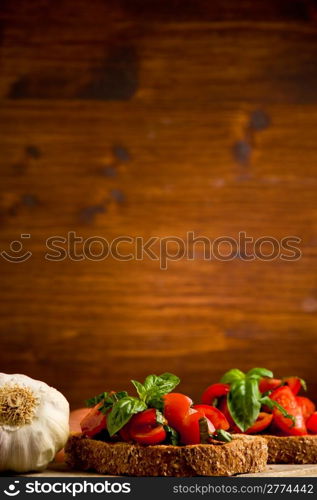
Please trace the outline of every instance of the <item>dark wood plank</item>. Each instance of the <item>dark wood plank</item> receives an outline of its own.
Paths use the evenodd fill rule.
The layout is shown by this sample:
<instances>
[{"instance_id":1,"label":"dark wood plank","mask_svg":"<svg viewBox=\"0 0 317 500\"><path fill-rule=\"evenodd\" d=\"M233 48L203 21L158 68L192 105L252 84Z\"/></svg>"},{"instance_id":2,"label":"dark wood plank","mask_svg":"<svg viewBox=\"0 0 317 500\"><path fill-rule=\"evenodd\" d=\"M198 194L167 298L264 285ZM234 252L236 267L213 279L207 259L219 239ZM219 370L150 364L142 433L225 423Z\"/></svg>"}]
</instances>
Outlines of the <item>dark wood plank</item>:
<instances>
[{"instance_id":1,"label":"dark wood plank","mask_svg":"<svg viewBox=\"0 0 317 500\"><path fill-rule=\"evenodd\" d=\"M317 397L315 372L317 315L316 253L317 68L317 28L314 2L303 1L181 2L111 1L4 1L1 12L2 38L0 96L0 199L1 251L24 232L32 235L24 244L34 255L25 264L11 264L0 258L1 288L0 314L1 370L8 372L23 372L59 387L76 407L92 393L109 388L124 388L130 378L141 378L150 372L174 371L182 376L182 388L197 398L205 385L217 379L226 368L264 365L283 375L297 373L308 380L311 395ZM204 262L199 247L194 261L171 262L164 272L155 261L74 261L48 262L45 258L45 239L53 235L65 236L70 230L85 238L100 236L111 240L119 236L185 236L188 231L214 239L220 236L237 237L240 230L256 238L268 235L279 239L291 235L301 237L302 258L295 262L244 262L240 257L228 262Z\"/></svg>"}]
</instances>

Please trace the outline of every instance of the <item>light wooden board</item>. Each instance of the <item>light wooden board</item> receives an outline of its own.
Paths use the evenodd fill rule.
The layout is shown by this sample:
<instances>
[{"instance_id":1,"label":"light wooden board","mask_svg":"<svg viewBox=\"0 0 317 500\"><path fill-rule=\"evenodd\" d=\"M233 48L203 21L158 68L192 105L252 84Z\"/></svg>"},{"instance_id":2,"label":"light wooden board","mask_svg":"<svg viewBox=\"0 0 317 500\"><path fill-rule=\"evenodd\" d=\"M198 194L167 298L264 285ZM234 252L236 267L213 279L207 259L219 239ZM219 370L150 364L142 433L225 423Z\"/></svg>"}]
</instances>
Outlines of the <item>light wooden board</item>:
<instances>
[{"instance_id":1,"label":"light wooden board","mask_svg":"<svg viewBox=\"0 0 317 500\"><path fill-rule=\"evenodd\" d=\"M243 474L238 477L296 477L300 476L317 477L317 464L295 465L289 464L291 465L278 464L280 465L268 465L267 470L261 473ZM54 465L42 473L35 473L26 475L29 477L100 477L100 475L95 473L82 472L70 470L63 464L57 464L59 465Z\"/></svg>"}]
</instances>

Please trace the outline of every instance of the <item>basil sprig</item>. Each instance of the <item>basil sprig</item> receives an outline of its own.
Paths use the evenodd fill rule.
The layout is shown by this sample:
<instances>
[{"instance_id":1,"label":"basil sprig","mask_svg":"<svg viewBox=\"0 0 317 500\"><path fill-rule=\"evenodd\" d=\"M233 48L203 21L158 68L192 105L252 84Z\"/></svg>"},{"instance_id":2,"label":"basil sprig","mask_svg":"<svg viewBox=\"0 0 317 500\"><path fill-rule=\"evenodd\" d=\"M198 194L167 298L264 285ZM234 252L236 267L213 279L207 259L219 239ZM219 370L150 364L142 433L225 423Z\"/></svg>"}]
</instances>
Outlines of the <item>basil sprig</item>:
<instances>
[{"instance_id":1,"label":"basil sprig","mask_svg":"<svg viewBox=\"0 0 317 500\"><path fill-rule=\"evenodd\" d=\"M102 413L106 413L112 407L115 402L129 395L126 391L122 391L118 392L110 391L112 392L104 392L94 397L87 400L86 401L86 406L89 407L94 407L94 406L99 403L103 403L102 404L99 409Z\"/></svg>"},{"instance_id":2,"label":"basil sprig","mask_svg":"<svg viewBox=\"0 0 317 500\"><path fill-rule=\"evenodd\" d=\"M150 407L162 410L163 406L162 396L172 391L180 381L178 377L170 373L164 373L161 375L149 375L145 380L143 384L134 380L131 381L135 387L139 397L130 396L126 391L116 392L104 392L86 401L87 407L92 407L100 403L99 411L107 415L107 429L110 436L115 435L130 419L135 414L143 411ZM165 425L165 419L162 423L172 444L178 442L178 438L177 434L173 429ZM158 423L160 416L157 411Z\"/></svg>"},{"instance_id":3,"label":"basil sprig","mask_svg":"<svg viewBox=\"0 0 317 500\"><path fill-rule=\"evenodd\" d=\"M179 384L180 380L177 376L170 373L164 373L158 376L156 375L149 375L145 380L143 384L135 380L131 380L137 391L139 398L147 404L148 406L160 409L162 409L163 405L162 396L170 392Z\"/></svg>"},{"instance_id":4,"label":"basil sprig","mask_svg":"<svg viewBox=\"0 0 317 500\"><path fill-rule=\"evenodd\" d=\"M254 368L245 374L237 369L233 369L225 373L220 382L230 384L230 390L228 394L228 409L235 423L240 430L244 432L254 424L258 417L262 405L266 405L272 408L276 407L280 410L284 417L289 418L294 422L294 417L290 415L284 408L275 401L266 396L262 395L259 389L259 382L262 377L266 377L273 378L273 373L265 368Z\"/></svg>"},{"instance_id":5,"label":"basil sprig","mask_svg":"<svg viewBox=\"0 0 317 500\"><path fill-rule=\"evenodd\" d=\"M112 436L118 432L130 419L134 414L138 413L147 409L147 405L142 401L136 398L130 396L126 396L113 404L111 412L107 415L107 428L110 436Z\"/></svg>"},{"instance_id":6,"label":"basil sprig","mask_svg":"<svg viewBox=\"0 0 317 500\"><path fill-rule=\"evenodd\" d=\"M213 433L212 438L213 439L224 442L231 442L232 440L232 435L228 432L222 429L218 429Z\"/></svg>"}]
</instances>

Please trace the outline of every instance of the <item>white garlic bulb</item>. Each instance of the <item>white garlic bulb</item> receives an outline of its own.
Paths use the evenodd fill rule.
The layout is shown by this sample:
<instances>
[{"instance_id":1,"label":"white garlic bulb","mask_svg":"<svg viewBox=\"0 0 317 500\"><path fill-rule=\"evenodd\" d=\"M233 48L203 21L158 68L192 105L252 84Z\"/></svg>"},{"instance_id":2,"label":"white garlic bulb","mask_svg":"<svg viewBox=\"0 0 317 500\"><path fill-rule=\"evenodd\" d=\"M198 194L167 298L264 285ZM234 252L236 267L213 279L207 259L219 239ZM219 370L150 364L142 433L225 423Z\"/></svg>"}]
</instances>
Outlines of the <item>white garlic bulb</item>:
<instances>
[{"instance_id":1,"label":"white garlic bulb","mask_svg":"<svg viewBox=\"0 0 317 500\"><path fill-rule=\"evenodd\" d=\"M59 392L45 383L20 374L11 375L0 373L0 472L9 470L19 472L42 470L54 459L55 455L66 443L69 433L69 405L65 397Z\"/></svg>"}]
</instances>

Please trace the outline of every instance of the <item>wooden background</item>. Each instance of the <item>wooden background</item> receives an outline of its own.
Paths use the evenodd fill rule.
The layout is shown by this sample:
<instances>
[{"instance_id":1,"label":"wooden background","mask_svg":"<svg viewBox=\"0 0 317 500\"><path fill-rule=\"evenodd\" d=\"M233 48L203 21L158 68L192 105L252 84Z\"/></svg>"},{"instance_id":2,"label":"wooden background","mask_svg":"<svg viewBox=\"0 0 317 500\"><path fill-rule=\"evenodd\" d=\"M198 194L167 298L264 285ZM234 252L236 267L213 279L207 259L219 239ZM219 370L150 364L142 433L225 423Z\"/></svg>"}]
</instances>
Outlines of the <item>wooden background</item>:
<instances>
[{"instance_id":1,"label":"wooden background","mask_svg":"<svg viewBox=\"0 0 317 500\"><path fill-rule=\"evenodd\" d=\"M109 388L126 388L129 379L169 370L182 376L181 389L198 398L203 388L233 365L245 369L257 365L271 368L278 374L299 374L309 382L311 394L317 396L316 356L317 298L317 174L317 4L313 0L271 0L1 0L0 163L0 251L9 250L10 243L26 232L32 237L22 243L34 255L25 263L10 263L0 257L1 294L0 307L0 371L25 373L56 386L78 407L86 397ZM74 261L48 262L45 258L45 238L54 235L66 236L70 230L85 238L97 235L111 240L119 236L185 236L188 230L212 238L237 235L241 230L254 237L269 235L278 239L292 234L301 238L302 257L299 261L245 262L240 257L228 262L204 262L199 251L194 261L171 262L167 271L160 270L158 261Z\"/></svg>"}]
</instances>

